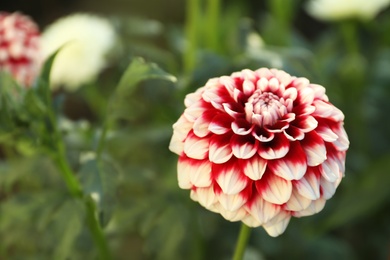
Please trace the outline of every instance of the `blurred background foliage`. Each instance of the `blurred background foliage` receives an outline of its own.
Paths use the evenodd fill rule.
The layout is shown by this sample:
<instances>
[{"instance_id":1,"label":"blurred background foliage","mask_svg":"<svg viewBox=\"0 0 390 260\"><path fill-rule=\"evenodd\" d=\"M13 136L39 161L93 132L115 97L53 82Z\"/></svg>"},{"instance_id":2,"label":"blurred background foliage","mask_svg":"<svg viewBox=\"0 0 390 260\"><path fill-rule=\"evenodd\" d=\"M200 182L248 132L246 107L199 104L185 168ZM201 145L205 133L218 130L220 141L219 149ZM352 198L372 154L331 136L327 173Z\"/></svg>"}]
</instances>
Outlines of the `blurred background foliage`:
<instances>
[{"instance_id":1,"label":"blurred background foliage","mask_svg":"<svg viewBox=\"0 0 390 260\"><path fill-rule=\"evenodd\" d=\"M178 189L176 177L177 157L167 149L172 132L171 126L184 109L183 97L201 86L210 78L246 68L255 69L264 66L281 68L293 75L308 77L310 81L325 86L331 101L346 114L345 125L351 144L347 157L346 175L334 197L328 201L323 211L312 217L292 220L285 233L277 238L270 238L262 228L253 229L245 259L388 259L390 255L390 122L390 9L384 10L375 19L367 21L350 20L330 23L320 22L308 15L301 0L237 1L231 0L221 1L221 10L205 5L202 17L194 17L191 1L173 0L160 1L38 0L31 1L7 0L0 2L0 10L22 12L29 15L43 28L59 17L75 12L93 12L107 17L114 23L121 38L116 57L96 81L70 93L60 90L51 95L58 129L64 142L66 157L81 183L83 192L98 197L97 212L114 259L228 259L232 254L240 223L229 223L218 215L207 211L189 198L189 192ZM70 195L55 162L48 156L53 150L53 137L45 110L51 107L39 98L39 91L20 90L23 94L16 96L12 93L19 87L6 75L1 75L0 173L0 259L95 259L99 256L85 222L86 212L82 204ZM192 42L186 45L186 37Z\"/></svg>"}]
</instances>

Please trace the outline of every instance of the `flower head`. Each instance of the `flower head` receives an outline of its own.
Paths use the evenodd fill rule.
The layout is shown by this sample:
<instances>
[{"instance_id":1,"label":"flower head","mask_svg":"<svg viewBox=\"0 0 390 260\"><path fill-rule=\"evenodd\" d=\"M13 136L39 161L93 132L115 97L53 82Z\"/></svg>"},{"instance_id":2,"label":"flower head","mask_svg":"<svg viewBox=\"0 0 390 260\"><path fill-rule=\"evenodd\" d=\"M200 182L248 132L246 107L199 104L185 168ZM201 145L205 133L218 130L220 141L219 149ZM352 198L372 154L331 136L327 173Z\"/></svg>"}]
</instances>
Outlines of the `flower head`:
<instances>
[{"instance_id":1,"label":"flower head","mask_svg":"<svg viewBox=\"0 0 390 260\"><path fill-rule=\"evenodd\" d=\"M54 61L50 77L52 87L64 86L67 90L74 90L83 84L87 83L95 79L99 72L103 69L106 64L106 56L113 47L116 40L115 30L109 21L101 17L87 14L76 14L60 19L45 29L42 35L42 41L44 53L44 58L48 57L60 48L61 48Z\"/></svg>"},{"instance_id":2,"label":"flower head","mask_svg":"<svg viewBox=\"0 0 390 260\"><path fill-rule=\"evenodd\" d=\"M4 70L12 74L13 77L22 85L27 86L31 86L31 85L39 73L41 61L40 50L40 33L37 25L28 17L19 13L10 13L0 12L0 70Z\"/></svg>"},{"instance_id":3,"label":"flower head","mask_svg":"<svg viewBox=\"0 0 390 260\"><path fill-rule=\"evenodd\" d=\"M332 197L344 174L344 167L346 152L349 146L348 138L343 126L344 114L330 103L323 87L309 82L306 78L295 78L281 70L261 68L255 71L245 70L226 76L211 79L194 93L188 94L185 99L186 108L180 118L173 126L174 132L169 146L170 150L179 155L178 170L178 181L181 188L191 190L191 198L209 210L219 213L226 219L232 221L242 221L250 227L263 226L271 236L277 236L284 232L291 216L300 217L314 214L322 210L326 200Z\"/></svg>"},{"instance_id":4,"label":"flower head","mask_svg":"<svg viewBox=\"0 0 390 260\"><path fill-rule=\"evenodd\" d=\"M390 0L345 0L341 1L335 0L312 0L308 3L307 8L308 12L314 17L320 20L329 21L339 20L353 18L357 18L365 20L369 19L373 19L376 15L390 4Z\"/></svg>"}]
</instances>

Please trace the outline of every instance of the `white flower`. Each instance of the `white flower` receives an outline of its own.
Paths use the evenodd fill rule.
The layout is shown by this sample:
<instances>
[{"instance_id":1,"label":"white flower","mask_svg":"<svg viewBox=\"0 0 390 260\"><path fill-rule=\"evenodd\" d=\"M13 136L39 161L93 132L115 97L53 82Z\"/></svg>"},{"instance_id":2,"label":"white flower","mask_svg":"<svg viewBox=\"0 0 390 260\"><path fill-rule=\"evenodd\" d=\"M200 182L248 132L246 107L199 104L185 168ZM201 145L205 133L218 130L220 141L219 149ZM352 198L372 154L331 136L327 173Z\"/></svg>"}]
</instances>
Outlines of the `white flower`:
<instances>
[{"instance_id":1,"label":"white flower","mask_svg":"<svg viewBox=\"0 0 390 260\"><path fill-rule=\"evenodd\" d=\"M42 35L42 45L45 58L47 58L57 50L61 48L53 64L50 81L52 88L62 86L71 91L76 89L83 84L87 83L95 79L98 74L104 67L106 63L106 55L114 46L116 39L116 35L113 27L108 20L101 17L88 14L76 14L60 19L45 29Z\"/></svg>"},{"instance_id":2,"label":"white flower","mask_svg":"<svg viewBox=\"0 0 390 260\"><path fill-rule=\"evenodd\" d=\"M307 6L307 10L309 14L316 18L320 20L329 21L339 20L353 18L357 18L365 20L372 19L381 11L387 7L390 3L390 0L311 0Z\"/></svg>"}]
</instances>

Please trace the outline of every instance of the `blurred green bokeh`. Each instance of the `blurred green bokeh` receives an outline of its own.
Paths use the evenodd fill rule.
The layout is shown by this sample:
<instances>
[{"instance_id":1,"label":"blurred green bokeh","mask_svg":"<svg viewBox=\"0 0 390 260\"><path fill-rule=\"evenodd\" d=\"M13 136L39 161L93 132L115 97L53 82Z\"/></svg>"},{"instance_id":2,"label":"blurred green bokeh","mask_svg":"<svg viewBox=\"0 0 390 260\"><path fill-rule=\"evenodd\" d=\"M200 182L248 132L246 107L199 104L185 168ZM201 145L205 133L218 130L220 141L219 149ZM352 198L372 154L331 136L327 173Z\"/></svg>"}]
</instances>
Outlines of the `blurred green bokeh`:
<instances>
[{"instance_id":1,"label":"blurred green bokeh","mask_svg":"<svg viewBox=\"0 0 390 260\"><path fill-rule=\"evenodd\" d=\"M190 199L189 192L177 187L176 170L177 157L168 150L173 125L183 110L184 95L204 85L208 78L229 74L244 68L256 69L263 66L281 68L293 75L307 77L310 81L325 86L330 100L345 113L345 125L351 144L347 154L346 173L334 197L328 201L323 211L311 217L292 219L285 233L280 237L270 238L261 227L252 231L245 259L388 259L390 255L390 125L390 9L384 10L372 21L349 21L330 23L318 22L304 11L304 0L285 1L284 13L269 1L223 1L219 20L216 24L216 41L210 40L209 21L204 16L196 26L195 63L186 67L184 43L185 39L186 2L181 0L153 1L132 0L94 1L5 0L0 3L0 11L20 11L31 16L43 29L57 18L75 12L92 12L106 16L114 22L121 38L120 54L100 76L98 80L72 93L61 91L52 94L69 162L81 182L86 193L97 192L102 196L98 204L99 219L103 227L114 259L230 259L239 229L239 223L229 223L217 214L208 211ZM21 121L14 123L2 118L0 129L0 259L97 259L98 254L84 221L84 209L80 202L70 196L55 164L46 156L38 144L31 141L44 125L36 118L34 100L29 106L15 105L14 110L5 112L18 115ZM178 82L146 77L133 88L115 89L128 64L139 56L158 65L165 76L169 74L177 78ZM107 116L112 118L113 124L107 135L99 170L90 155L96 147ZM11 79L0 74L1 95L10 95Z\"/></svg>"}]
</instances>

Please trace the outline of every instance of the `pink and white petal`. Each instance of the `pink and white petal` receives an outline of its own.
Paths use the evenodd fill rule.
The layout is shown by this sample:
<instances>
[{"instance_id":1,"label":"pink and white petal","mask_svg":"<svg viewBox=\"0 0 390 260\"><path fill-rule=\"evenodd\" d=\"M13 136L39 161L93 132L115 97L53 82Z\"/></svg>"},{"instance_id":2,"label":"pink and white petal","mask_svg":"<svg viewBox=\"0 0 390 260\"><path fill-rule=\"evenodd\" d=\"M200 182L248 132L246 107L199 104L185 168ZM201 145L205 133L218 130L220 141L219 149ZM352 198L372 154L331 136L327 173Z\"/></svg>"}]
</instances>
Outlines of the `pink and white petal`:
<instances>
[{"instance_id":1,"label":"pink and white petal","mask_svg":"<svg viewBox=\"0 0 390 260\"><path fill-rule=\"evenodd\" d=\"M289 180L298 180L302 178L306 172L307 168L306 156L301 146L298 142L291 142L289 151L284 158L277 159L275 160L269 161L268 165L271 171L276 175L284 179Z\"/></svg>"},{"instance_id":2,"label":"pink and white petal","mask_svg":"<svg viewBox=\"0 0 390 260\"><path fill-rule=\"evenodd\" d=\"M312 104L314 100L315 94L314 90L310 88L306 86L307 87L305 87L298 89L298 96L297 100L299 104Z\"/></svg>"},{"instance_id":3,"label":"pink and white petal","mask_svg":"<svg viewBox=\"0 0 390 260\"><path fill-rule=\"evenodd\" d=\"M203 87L196 90L196 92L187 94L184 100L184 103L186 107L189 107L196 103L200 101L202 97L202 93L204 92L205 88Z\"/></svg>"},{"instance_id":4,"label":"pink and white petal","mask_svg":"<svg viewBox=\"0 0 390 260\"><path fill-rule=\"evenodd\" d=\"M222 105L225 112L229 115L234 118L239 118L243 115L245 115L245 113L244 111L240 111L241 109L235 106L234 103L223 103Z\"/></svg>"},{"instance_id":5,"label":"pink and white petal","mask_svg":"<svg viewBox=\"0 0 390 260\"><path fill-rule=\"evenodd\" d=\"M253 84L253 80L244 80L243 87L243 93L247 96L248 96L252 95L255 90L256 87L254 83Z\"/></svg>"},{"instance_id":6,"label":"pink and white petal","mask_svg":"<svg viewBox=\"0 0 390 260\"><path fill-rule=\"evenodd\" d=\"M209 160L212 162L217 164L221 164L226 162L231 158L233 154L230 142L231 135L227 134L229 135L215 135L210 138L209 156Z\"/></svg>"},{"instance_id":7,"label":"pink and white petal","mask_svg":"<svg viewBox=\"0 0 390 260\"><path fill-rule=\"evenodd\" d=\"M229 93L233 94L234 89L236 88L236 84L234 79L231 77L227 76L223 76L219 78L220 85L221 83L226 89Z\"/></svg>"},{"instance_id":8,"label":"pink and white petal","mask_svg":"<svg viewBox=\"0 0 390 260\"><path fill-rule=\"evenodd\" d=\"M298 77L300 78L294 78L292 82L291 81L291 86L295 87L298 91L302 89L308 88L307 87L310 83L308 79L303 77Z\"/></svg>"},{"instance_id":9,"label":"pink and white petal","mask_svg":"<svg viewBox=\"0 0 390 260\"><path fill-rule=\"evenodd\" d=\"M311 204L305 209L301 211L292 212L293 216L297 217L301 217L313 215L319 212L324 208L326 201L326 199L321 197L321 198L311 202Z\"/></svg>"},{"instance_id":10,"label":"pink and white petal","mask_svg":"<svg viewBox=\"0 0 390 260\"><path fill-rule=\"evenodd\" d=\"M192 161L191 159L184 157L180 157L178 162L177 169L178 184L181 189L188 189L192 188L193 185L192 185L190 176L192 168L192 164L191 166Z\"/></svg>"},{"instance_id":11,"label":"pink and white petal","mask_svg":"<svg viewBox=\"0 0 390 260\"><path fill-rule=\"evenodd\" d=\"M320 100L315 100L313 103L313 104L316 108L316 109L313 114L313 116L320 117L324 118L331 119L336 122L339 122L344 120L344 114L338 109L331 104L327 102Z\"/></svg>"},{"instance_id":12,"label":"pink and white petal","mask_svg":"<svg viewBox=\"0 0 390 260\"><path fill-rule=\"evenodd\" d=\"M284 211L281 211L278 215L273 218L270 222L264 224L263 227L268 234L273 237L276 237L282 234L285 230L286 229L291 218L291 215L288 213Z\"/></svg>"},{"instance_id":13,"label":"pink and white petal","mask_svg":"<svg viewBox=\"0 0 390 260\"><path fill-rule=\"evenodd\" d=\"M219 202L223 209L227 210L228 211L235 211L239 209L246 203L247 199L243 196L240 194L227 194L221 193L216 195Z\"/></svg>"},{"instance_id":14,"label":"pink and white petal","mask_svg":"<svg viewBox=\"0 0 390 260\"><path fill-rule=\"evenodd\" d=\"M201 138L206 136L210 133L209 126L211 121L214 117L216 113L216 111L210 110L211 111L207 110L209 111L204 112L201 116L196 119L193 125L193 131L196 136L201 137Z\"/></svg>"},{"instance_id":15,"label":"pink and white petal","mask_svg":"<svg viewBox=\"0 0 390 260\"><path fill-rule=\"evenodd\" d=\"M289 88L285 90L282 94L284 99L290 99L294 101L297 98L298 92L296 88Z\"/></svg>"},{"instance_id":16,"label":"pink and white petal","mask_svg":"<svg viewBox=\"0 0 390 260\"><path fill-rule=\"evenodd\" d=\"M274 138L271 141L267 142L259 142L258 153L261 157L265 159L270 160L281 158L285 156L288 152L290 147L290 141L286 138L284 134L275 134Z\"/></svg>"},{"instance_id":17,"label":"pink and white petal","mask_svg":"<svg viewBox=\"0 0 390 260\"><path fill-rule=\"evenodd\" d=\"M200 204L206 208L208 208L218 201L212 186L208 187L202 188L197 188L196 190L197 196L197 200Z\"/></svg>"},{"instance_id":18,"label":"pink and white petal","mask_svg":"<svg viewBox=\"0 0 390 260\"><path fill-rule=\"evenodd\" d=\"M209 144L209 138L199 138L192 132L191 131L185 140L184 147L184 152L188 157L199 160L204 159L208 156Z\"/></svg>"},{"instance_id":19,"label":"pink and white petal","mask_svg":"<svg viewBox=\"0 0 390 260\"><path fill-rule=\"evenodd\" d=\"M305 137L305 133L300 129L292 125L291 125L283 131L284 135L291 141L301 140Z\"/></svg>"},{"instance_id":20,"label":"pink and white petal","mask_svg":"<svg viewBox=\"0 0 390 260\"><path fill-rule=\"evenodd\" d=\"M262 224L259 221L252 216L250 215L246 215L242 220L243 223L249 227L255 228L260 226Z\"/></svg>"},{"instance_id":21,"label":"pink and white petal","mask_svg":"<svg viewBox=\"0 0 390 260\"><path fill-rule=\"evenodd\" d=\"M240 135L247 135L253 131L254 126L244 119L241 118L236 120L231 123L231 128L235 134Z\"/></svg>"},{"instance_id":22,"label":"pink and white petal","mask_svg":"<svg viewBox=\"0 0 390 260\"><path fill-rule=\"evenodd\" d=\"M245 175L241 173L241 169L233 163L220 165L221 164L213 164L213 172L216 176L215 179L218 184L222 190L224 194L236 194L241 192L246 186L248 181Z\"/></svg>"},{"instance_id":23,"label":"pink and white petal","mask_svg":"<svg viewBox=\"0 0 390 260\"><path fill-rule=\"evenodd\" d=\"M270 79L268 85L269 90L274 93L278 93L277 92L279 89L279 81L274 77Z\"/></svg>"},{"instance_id":24,"label":"pink and white petal","mask_svg":"<svg viewBox=\"0 0 390 260\"><path fill-rule=\"evenodd\" d=\"M299 180L295 181L294 185L298 192L298 193L307 198L311 200L315 200L320 198L321 194L320 193L320 173L318 169L318 167L314 168L313 167L309 167L307 172L304 177Z\"/></svg>"},{"instance_id":25,"label":"pink and white petal","mask_svg":"<svg viewBox=\"0 0 390 260\"><path fill-rule=\"evenodd\" d=\"M312 116L298 116L294 122L292 123L291 124L298 128L305 133L307 133L315 129L318 125L318 121Z\"/></svg>"},{"instance_id":26,"label":"pink and white petal","mask_svg":"<svg viewBox=\"0 0 390 260\"><path fill-rule=\"evenodd\" d=\"M264 200L268 201L268 202L280 205L286 203L290 199L292 192L292 182L278 176L267 170L265 174L264 174L262 179L255 182L256 188L262 196Z\"/></svg>"},{"instance_id":27,"label":"pink and white petal","mask_svg":"<svg viewBox=\"0 0 390 260\"><path fill-rule=\"evenodd\" d=\"M338 151L344 151L348 150L350 142L349 142L347 134L344 128L341 123L338 125L339 126L332 129L337 136L338 134L338 138L333 143Z\"/></svg>"},{"instance_id":28,"label":"pink and white petal","mask_svg":"<svg viewBox=\"0 0 390 260\"><path fill-rule=\"evenodd\" d=\"M251 136L245 136L233 135L231 139L231 145L233 154L236 158L243 159L248 159L255 155L257 151L258 143L256 139Z\"/></svg>"},{"instance_id":29,"label":"pink and white petal","mask_svg":"<svg viewBox=\"0 0 390 260\"><path fill-rule=\"evenodd\" d=\"M338 179L339 179L342 174L340 170L339 166L336 160L330 156L328 156L328 159L323 162L319 167L321 174L326 180L330 182L334 182Z\"/></svg>"},{"instance_id":30,"label":"pink and white petal","mask_svg":"<svg viewBox=\"0 0 390 260\"><path fill-rule=\"evenodd\" d=\"M193 126L193 122L188 121L183 114L181 116L175 124L173 124L174 135L176 135L183 142L188 135L188 134L191 130Z\"/></svg>"},{"instance_id":31,"label":"pink and white petal","mask_svg":"<svg viewBox=\"0 0 390 260\"><path fill-rule=\"evenodd\" d=\"M247 214L245 210L241 208L237 209L239 210L232 211L226 210L222 208L220 210L220 214L227 220L231 221L232 222L241 221L246 215Z\"/></svg>"},{"instance_id":32,"label":"pink and white petal","mask_svg":"<svg viewBox=\"0 0 390 260\"><path fill-rule=\"evenodd\" d=\"M335 182L331 182L327 181L324 177L321 177L320 182L320 189L321 187L322 196L327 200L333 197L338 186L341 181L342 178L340 178Z\"/></svg>"},{"instance_id":33,"label":"pink and white petal","mask_svg":"<svg viewBox=\"0 0 390 260\"><path fill-rule=\"evenodd\" d=\"M303 196L298 192L296 188L293 188L292 194L289 200L285 205L285 209L291 211L299 211L303 210L309 206L312 200L309 199Z\"/></svg>"},{"instance_id":34,"label":"pink and white petal","mask_svg":"<svg viewBox=\"0 0 390 260\"><path fill-rule=\"evenodd\" d=\"M194 201L198 202L198 195L196 189L191 189L190 194L190 198Z\"/></svg>"},{"instance_id":35,"label":"pink and white petal","mask_svg":"<svg viewBox=\"0 0 390 260\"><path fill-rule=\"evenodd\" d=\"M285 86L287 86L291 83L293 79L290 74L289 74L284 71L276 69L272 69L270 70L279 81L279 82Z\"/></svg>"},{"instance_id":36,"label":"pink and white petal","mask_svg":"<svg viewBox=\"0 0 390 260\"><path fill-rule=\"evenodd\" d=\"M308 166L317 166L324 162L327 158L327 152L324 141L323 140L315 131L311 131L313 132L306 133L305 137L301 142L302 147L306 155L307 161Z\"/></svg>"},{"instance_id":37,"label":"pink and white petal","mask_svg":"<svg viewBox=\"0 0 390 260\"><path fill-rule=\"evenodd\" d=\"M209 125L209 128L210 132L215 133L213 134L221 135L231 131L231 122L234 120L229 115L223 114L218 114L212 119Z\"/></svg>"},{"instance_id":38,"label":"pink and white petal","mask_svg":"<svg viewBox=\"0 0 390 260\"><path fill-rule=\"evenodd\" d=\"M267 160L264 159L257 155L256 155L251 158L247 160L241 160L241 164L243 171L243 172L246 176L252 180L260 180L262 177L266 169L267 165Z\"/></svg>"},{"instance_id":39,"label":"pink and white petal","mask_svg":"<svg viewBox=\"0 0 390 260\"><path fill-rule=\"evenodd\" d=\"M334 132L331 129L328 125L323 124L319 124L317 128L315 130L317 133L324 141L329 142L333 142L338 139L338 135Z\"/></svg>"},{"instance_id":40,"label":"pink and white petal","mask_svg":"<svg viewBox=\"0 0 390 260\"><path fill-rule=\"evenodd\" d=\"M280 212L281 208L280 206L271 203L265 200L260 196L257 196L251 203L250 205L246 205L245 208L249 214L255 218L259 224L263 224L269 221L273 218Z\"/></svg>"},{"instance_id":41,"label":"pink and white petal","mask_svg":"<svg viewBox=\"0 0 390 260\"><path fill-rule=\"evenodd\" d=\"M179 155L182 155L184 150L184 144L182 140L174 132L174 133L170 141L169 146L169 150Z\"/></svg>"},{"instance_id":42,"label":"pink and white petal","mask_svg":"<svg viewBox=\"0 0 390 260\"><path fill-rule=\"evenodd\" d=\"M262 91L263 92L268 91L268 87L269 81L267 78L263 77L259 79L256 83L256 85L257 89Z\"/></svg>"},{"instance_id":43,"label":"pink and white petal","mask_svg":"<svg viewBox=\"0 0 390 260\"><path fill-rule=\"evenodd\" d=\"M264 128L257 127L255 126L254 130L252 132L252 136L256 139L261 142L269 142L274 139L275 134L271 132L268 131Z\"/></svg>"},{"instance_id":44,"label":"pink and white petal","mask_svg":"<svg viewBox=\"0 0 390 260\"><path fill-rule=\"evenodd\" d=\"M311 87L313 90L315 94L315 99L319 99L321 100L328 101L328 98L325 93L326 91L324 87L320 85L316 84L310 84L309 87Z\"/></svg>"},{"instance_id":45,"label":"pink and white petal","mask_svg":"<svg viewBox=\"0 0 390 260\"><path fill-rule=\"evenodd\" d=\"M190 166L187 170L190 170L190 180L192 184L196 187L209 187L212 183L211 173L211 169L212 163L207 160L197 161L199 160L193 160L189 162Z\"/></svg>"},{"instance_id":46,"label":"pink and white petal","mask_svg":"<svg viewBox=\"0 0 390 260\"><path fill-rule=\"evenodd\" d=\"M205 107L205 102L202 100L200 100L185 109L183 114L184 116L188 121L193 123L199 117L207 110Z\"/></svg>"}]
</instances>

